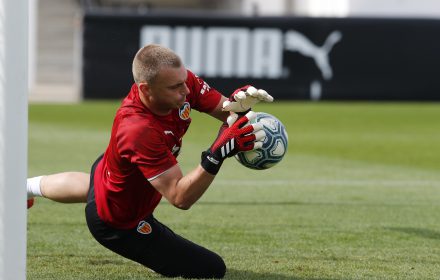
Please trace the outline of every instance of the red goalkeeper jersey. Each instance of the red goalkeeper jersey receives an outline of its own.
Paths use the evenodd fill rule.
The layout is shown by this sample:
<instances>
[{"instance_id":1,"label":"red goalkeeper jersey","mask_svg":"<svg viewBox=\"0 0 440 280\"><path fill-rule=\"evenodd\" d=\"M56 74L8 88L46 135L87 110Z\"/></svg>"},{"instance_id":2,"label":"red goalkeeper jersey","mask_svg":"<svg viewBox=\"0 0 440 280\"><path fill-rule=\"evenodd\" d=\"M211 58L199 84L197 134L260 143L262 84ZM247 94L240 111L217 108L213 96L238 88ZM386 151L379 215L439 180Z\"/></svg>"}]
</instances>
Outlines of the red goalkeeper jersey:
<instances>
[{"instance_id":1,"label":"red goalkeeper jersey","mask_svg":"<svg viewBox=\"0 0 440 280\"><path fill-rule=\"evenodd\" d=\"M222 95L188 70L188 76L186 83L190 91L183 106L179 109L174 110L167 116L157 116L144 106L139 97L137 85L133 85L128 95L123 101L115 116L110 141L102 159L95 169L94 179L95 195L98 214L103 221L116 228L125 229L133 228L144 218L153 212L161 199L161 195L149 182L177 164L177 157L182 145L182 138L186 132L191 122L190 113L191 109L203 112L210 112L217 106Z\"/></svg>"}]
</instances>

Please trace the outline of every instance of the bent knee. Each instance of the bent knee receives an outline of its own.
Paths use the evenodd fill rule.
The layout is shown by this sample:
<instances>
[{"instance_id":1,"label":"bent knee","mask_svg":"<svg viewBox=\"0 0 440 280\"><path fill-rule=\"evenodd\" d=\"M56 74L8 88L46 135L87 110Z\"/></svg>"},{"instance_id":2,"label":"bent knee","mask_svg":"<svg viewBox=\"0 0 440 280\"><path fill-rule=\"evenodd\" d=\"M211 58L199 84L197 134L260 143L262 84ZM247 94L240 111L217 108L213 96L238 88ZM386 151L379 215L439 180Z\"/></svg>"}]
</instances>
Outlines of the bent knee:
<instances>
[{"instance_id":1,"label":"bent knee","mask_svg":"<svg viewBox=\"0 0 440 280\"><path fill-rule=\"evenodd\" d=\"M220 259L215 270L216 271L213 277L213 278L217 278L220 279L224 277L226 273L226 265L224 261L221 257L219 257Z\"/></svg>"},{"instance_id":2,"label":"bent knee","mask_svg":"<svg viewBox=\"0 0 440 280\"><path fill-rule=\"evenodd\" d=\"M224 277L226 273L226 265L223 259L218 255L214 253L214 254L210 259L210 260L203 264L203 275L200 275L199 279L200 278L211 278L220 279Z\"/></svg>"}]
</instances>

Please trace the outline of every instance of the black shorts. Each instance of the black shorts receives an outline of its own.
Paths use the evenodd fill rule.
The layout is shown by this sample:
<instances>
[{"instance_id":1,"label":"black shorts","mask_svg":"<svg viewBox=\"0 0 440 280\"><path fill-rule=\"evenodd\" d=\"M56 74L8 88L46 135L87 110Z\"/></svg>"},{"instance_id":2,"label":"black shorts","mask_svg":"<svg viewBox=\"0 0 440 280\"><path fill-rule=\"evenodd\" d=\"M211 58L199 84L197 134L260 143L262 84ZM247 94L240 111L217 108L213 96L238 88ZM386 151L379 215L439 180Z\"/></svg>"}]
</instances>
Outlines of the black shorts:
<instances>
[{"instance_id":1,"label":"black shorts","mask_svg":"<svg viewBox=\"0 0 440 280\"><path fill-rule=\"evenodd\" d=\"M94 164L91 171L90 185L87 204L85 209L87 224L91 233L100 244L114 252L120 255L143 265L162 275L169 277L200 278L223 278L226 271L226 267L223 260L219 255L184 238L176 234L166 226L158 221L151 215L143 219L136 228L125 230L117 229L108 225L99 218L95 201L94 186L93 178L96 165L101 160L101 156Z\"/></svg>"}]
</instances>

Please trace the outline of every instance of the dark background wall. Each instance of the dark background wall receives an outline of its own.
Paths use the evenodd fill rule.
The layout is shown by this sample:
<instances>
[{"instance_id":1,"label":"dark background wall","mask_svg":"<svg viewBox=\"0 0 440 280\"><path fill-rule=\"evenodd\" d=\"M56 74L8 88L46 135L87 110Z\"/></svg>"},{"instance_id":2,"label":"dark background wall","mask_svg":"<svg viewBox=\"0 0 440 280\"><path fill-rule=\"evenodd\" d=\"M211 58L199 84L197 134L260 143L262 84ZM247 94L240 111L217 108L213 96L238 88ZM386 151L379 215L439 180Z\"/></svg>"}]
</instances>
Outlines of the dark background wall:
<instances>
[{"instance_id":1,"label":"dark background wall","mask_svg":"<svg viewBox=\"0 0 440 280\"><path fill-rule=\"evenodd\" d=\"M440 100L440 80L437 72L440 65L440 20L414 19L324 18L268 17L232 17L217 15L188 14L184 16L170 13L162 13L140 16L125 14L95 12L86 12L84 19L83 44L83 94L86 99L121 98L126 95L132 83L131 64L134 55L141 45L154 42L165 44L174 49L181 55L187 67L203 78L211 85L227 95L240 85L249 84L266 89L277 99L367 100Z\"/></svg>"}]
</instances>

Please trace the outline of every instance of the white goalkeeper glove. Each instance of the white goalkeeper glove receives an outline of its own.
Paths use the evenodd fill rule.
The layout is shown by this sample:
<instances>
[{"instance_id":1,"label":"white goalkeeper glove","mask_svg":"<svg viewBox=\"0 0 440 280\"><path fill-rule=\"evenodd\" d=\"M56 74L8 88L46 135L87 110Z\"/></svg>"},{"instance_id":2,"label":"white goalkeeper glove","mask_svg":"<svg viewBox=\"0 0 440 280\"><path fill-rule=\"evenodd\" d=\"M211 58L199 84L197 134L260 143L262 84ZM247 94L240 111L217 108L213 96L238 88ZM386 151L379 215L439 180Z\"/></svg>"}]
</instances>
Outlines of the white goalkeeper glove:
<instances>
[{"instance_id":1,"label":"white goalkeeper glove","mask_svg":"<svg viewBox=\"0 0 440 280\"><path fill-rule=\"evenodd\" d=\"M237 113L244 114L251 110L254 105L260 101L271 102L273 101L273 97L266 92L265 90L261 89L257 89L252 86L245 86L234 91L231 95L228 100L224 101L223 106L223 111L229 111Z\"/></svg>"}]
</instances>

